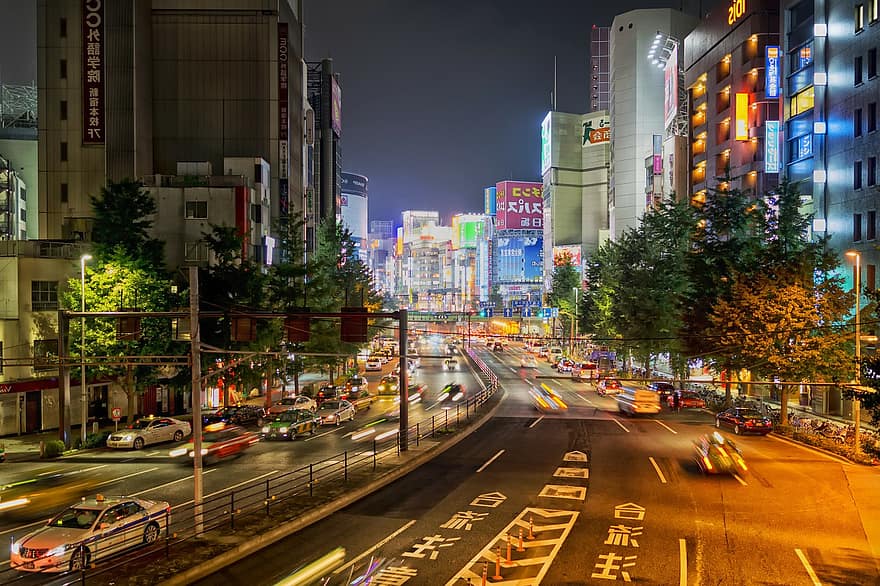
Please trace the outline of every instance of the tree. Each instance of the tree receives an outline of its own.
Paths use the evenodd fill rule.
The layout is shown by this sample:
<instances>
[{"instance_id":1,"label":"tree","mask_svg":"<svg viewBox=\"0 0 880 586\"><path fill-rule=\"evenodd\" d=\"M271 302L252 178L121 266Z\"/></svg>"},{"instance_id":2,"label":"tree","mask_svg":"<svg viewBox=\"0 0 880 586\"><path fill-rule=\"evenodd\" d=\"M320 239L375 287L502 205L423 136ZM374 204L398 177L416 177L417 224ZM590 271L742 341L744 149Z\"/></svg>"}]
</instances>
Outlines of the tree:
<instances>
[{"instance_id":1,"label":"tree","mask_svg":"<svg viewBox=\"0 0 880 586\"><path fill-rule=\"evenodd\" d=\"M574 289L581 290L581 277L574 265L573 260L570 254L563 254L558 259L554 259L554 266L551 283L551 289L548 295L548 302L550 306L559 308L561 330L564 336L566 332L573 331L572 326L576 313Z\"/></svg>"},{"instance_id":2,"label":"tree","mask_svg":"<svg viewBox=\"0 0 880 586\"><path fill-rule=\"evenodd\" d=\"M92 237L95 255L97 259L113 257L118 260L124 257L130 259L140 259L158 271L164 266L162 242L150 236L153 223L151 219L156 212L156 204L151 195L143 190L140 182L126 179L119 182L109 182L101 191L100 195L90 197L94 218Z\"/></svg>"}]
</instances>

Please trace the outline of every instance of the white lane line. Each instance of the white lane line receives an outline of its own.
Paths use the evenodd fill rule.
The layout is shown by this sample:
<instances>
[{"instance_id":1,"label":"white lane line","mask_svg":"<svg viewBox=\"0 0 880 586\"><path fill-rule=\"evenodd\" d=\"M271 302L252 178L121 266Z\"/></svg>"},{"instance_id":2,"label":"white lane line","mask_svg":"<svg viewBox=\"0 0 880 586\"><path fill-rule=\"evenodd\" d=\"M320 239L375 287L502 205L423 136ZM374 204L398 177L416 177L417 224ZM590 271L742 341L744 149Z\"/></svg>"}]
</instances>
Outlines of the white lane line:
<instances>
[{"instance_id":1,"label":"white lane line","mask_svg":"<svg viewBox=\"0 0 880 586\"><path fill-rule=\"evenodd\" d=\"M96 486L101 486L123 480L132 477L148 473L153 471L158 470L158 467L155 467L133 473L120 477L113 479L105 481Z\"/></svg>"},{"instance_id":2,"label":"white lane line","mask_svg":"<svg viewBox=\"0 0 880 586\"><path fill-rule=\"evenodd\" d=\"M733 474L734 478L744 486L748 486L748 483L741 477L737 474Z\"/></svg>"},{"instance_id":3,"label":"white lane line","mask_svg":"<svg viewBox=\"0 0 880 586\"><path fill-rule=\"evenodd\" d=\"M612 416L611 419L613 421L625 431L625 432L629 433L631 431L623 425L618 419Z\"/></svg>"},{"instance_id":4,"label":"white lane line","mask_svg":"<svg viewBox=\"0 0 880 586\"><path fill-rule=\"evenodd\" d=\"M510 371L515 373L518 371L513 367L509 367Z\"/></svg>"},{"instance_id":5,"label":"white lane line","mask_svg":"<svg viewBox=\"0 0 880 586\"><path fill-rule=\"evenodd\" d=\"M685 539L681 538L679 540L680 566L680 580L679 582L680 586L687 586L687 556L686 543Z\"/></svg>"},{"instance_id":6,"label":"white lane line","mask_svg":"<svg viewBox=\"0 0 880 586\"><path fill-rule=\"evenodd\" d=\"M188 480L193 479L194 475L191 475L166 483L134 493L130 496L139 496L146 493L159 489L167 487L180 482ZM205 475L216 471L216 469L210 469L212 470L203 471L203 475Z\"/></svg>"},{"instance_id":7,"label":"white lane line","mask_svg":"<svg viewBox=\"0 0 880 586\"><path fill-rule=\"evenodd\" d=\"M796 548L795 552L811 579L814 586L821 586L821 583L802 550Z\"/></svg>"},{"instance_id":8,"label":"white lane line","mask_svg":"<svg viewBox=\"0 0 880 586\"><path fill-rule=\"evenodd\" d=\"M528 426L528 429L530 429L534 427L536 425L542 420L544 419L544 416L543 415L541 416Z\"/></svg>"},{"instance_id":9,"label":"white lane line","mask_svg":"<svg viewBox=\"0 0 880 586\"><path fill-rule=\"evenodd\" d=\"M308 441L322 437L329 434L337 432L342 430L344 428L338 427L329 431L318 434L315 435L305 439L304 441Z\"/></svg>"},{"instance_id":10,"label":"white lane line","mask_svg":"<svg viewBox=\"0 0 880 586\"><path fill-rule=\"evenodd\" d=\"M14 533L19 530L28 528L34 526L47 523L51 519L47 518L42 520L37 521L27 524L16 527L6 530L0 531L0 535L10 533Z\"/></svg>"},{"instance_id":11,"label":"white lane line","mask_svg":"<svg viewBox=\"0 0 880 586\"><path fill-rule=\"evenodd\" d=\"M667 481L661 470L653 457L649 457L649 459L656 472L660 479L661 483L666 484Z\"/></svg>"},{"instance_id":12,"label":"white lane line","mask_svg":"<svg viewBox=\"0 0 880 586\"><path fill-rule=\"evenodd\" d=\"M412 520L407 523L380 541L370 548L366 550L346 564L334 571L332 575L336 575L346 570L362 559L371 554L380 548L410 527L416 523L416 520Z\"/></svg>"},{"instance_id":13,"label":"white lane line","mask_svg":"<svg viewBox=\"0 0 880 586\"><path fill-rule=\"evenodd\" d=\"M585 402L589 405L595 407L595 405L588 399L576 391L571 391L575 396Z\"/></svg>"},{"instance_id":14,"label":"white lane line","mask_svg":"<svg viewBox=\"0 0 880 586\"><path fill-rule=\"evenodd\" d=\"M678 434L678 432L674 430L670 427L661 421L659 420L653 419L651 420L657 423L669 431L674 434Z\"/></svg>"},{"instance_id":15,"label":"white lane line","mask_svg":"<svg viewBox=\"0 0 880 586\"><path fill-rule=\"evenodd\" d=\"M478 473L481 472L504 453L506 451L503 449L498 451L495 455L486 462L479 468L475 471Z\"/></svg>"},{"instance_id":16,"label":"white lane line","mask_svg":"<svg viewBox=\"0 0 880 586\"><path fill-rule=\"evenodd\" d=\"M278 470L274 470L265 474L239 483L214 492L203 496L202 499L204 500L221 493L232 490L243 485L256 481L276 473L278 472ZM183 503L173 506L172 510L191 504L195 501L190 500Z\"/></svg>"}]
</instances>

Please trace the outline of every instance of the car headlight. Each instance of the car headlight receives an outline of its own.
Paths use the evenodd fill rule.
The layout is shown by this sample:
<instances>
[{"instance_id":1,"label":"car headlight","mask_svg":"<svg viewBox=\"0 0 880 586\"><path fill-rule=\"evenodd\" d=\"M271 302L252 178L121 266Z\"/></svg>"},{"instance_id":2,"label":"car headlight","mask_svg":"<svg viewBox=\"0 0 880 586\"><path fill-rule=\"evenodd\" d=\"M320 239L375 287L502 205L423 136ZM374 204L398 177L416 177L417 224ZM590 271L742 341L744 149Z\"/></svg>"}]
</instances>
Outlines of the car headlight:
<instances>
[{"instance_id":1,"label":"car headlight","mask_svg":"<svg viewBox=\"0 0 880 586\"><path fill-rule=\"evenodd\" d=\"M270 429L268 426L265 426L261 428L262 433L269 433Z\"/></svg>"},{"instance_id":2,"label":"car headlight","mask_svg":"<svg viewBox=\"0 0 880 586\"><path fill-rule=\"evenodd\" d=\"M133 437L133 435L131 434L125 434L127 435L123 436L123 441L132 441Z\"/></svg>"},{"instance_id":3,"label":"car headlight","mask_svg":"<svg viewBox=\"0 0 880 586\"><path fill-rule=\"evenodd\" d=\"M72 548L73 546L69 544L65 544L54 548L49 550L45 555L45 557L52 557L62 555L66 551Z\"/></svg>"},{"instance_id":4,"label":"car headlight","mask_svg":"<svg viewBox=\"0 0 880 586\"><path fill-rule=\"evenodd\" d=\"M13 542L11 545L10 549L11 555L18 555L20 550L20 544L17 542Z\"/></svg>"},{"instance_id":5,"label":"car headlight","mask_svg":"<svg viewBox=\"0 0 880 586\"><path fill-rule=\"evenodd\" d=\"M169 451L169 455L172 457L176 457L185 455L187 453L187 449L185 448L180 448Z\"/></svg>"},{"instance_id":6,"label":"car headlight","mask_svg":"<svg viewBox=\"0 0 880 586\"><path fill-rule=\"evenodd\" d=\"M281 427L279 430L281 434L287 433L289 428L287 427Z\"/></svg>"},{"instance_id":7,"label":"car headlight","mask_svg":"<svg viewBox=\"0 0 880 586\"><path fill-rule=\"evenodd\" d=\"M398 390L398 385L392 385L391 388L393 390Z\"/></svg>"}]
</instances>

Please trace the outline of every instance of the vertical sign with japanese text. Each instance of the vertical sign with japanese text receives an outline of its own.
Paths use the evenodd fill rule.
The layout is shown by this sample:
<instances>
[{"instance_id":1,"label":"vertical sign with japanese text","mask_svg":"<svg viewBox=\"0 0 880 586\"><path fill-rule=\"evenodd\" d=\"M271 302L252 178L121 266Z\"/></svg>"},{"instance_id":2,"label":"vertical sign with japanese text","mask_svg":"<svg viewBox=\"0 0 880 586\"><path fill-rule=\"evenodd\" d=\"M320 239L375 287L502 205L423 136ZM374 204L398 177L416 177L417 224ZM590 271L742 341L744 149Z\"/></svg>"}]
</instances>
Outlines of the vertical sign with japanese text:
<instances>
[{"instance_id":1,"label":"vertical sign with japanese text","mask_svg":"<svg viewBox=\"0 0 880 586\"><path fill-rule=\"evenodd\" d=\"M667 129L676 118L678 107L678 54L677 56L678 45L676 44L672 49L671 53L664 67L664 125Z\"/></svg>"},{"instance_id":2,"label":"vertical sign with japanese text","mask_svg":"<svg viewBox=\"0 0 880 586\"><path fill-rule=\"evenodd\" d=\"M779 98L780 92L780 46L767 46L765 60L765 97L770 98Z\"/></svg>"},{"instance_id":3,"label":"vertical sign with japanese text","mask_svg":"<svg viewBox=\"0 0 880 586\"><path fill-rule=\"evenodd\" d=\"M779 147L780 121L769 120L765 122L765 142L764 165L766 173L778 173L780 168Z\"/></svg>"},{"instance_id":4,"label":"vertical sign with japanese text","mask_svg":"<svg viewBox=\"0 0 880 586\"><path fill-rule=\"evenodd\" d=\"M749 93L735 93L734 113L735 127L735 140L740 141L745 141L749 140Z\"/></svg>"},{"instance_id":5,"label":"vertical sign with japanese text","mask_svg":"<svg viewBox=\"0 0 880 586\"><path fill-rule=\"evenodd\" d=\"M278 83L279 157L279 201L280 213L282 217L287 216L289 209L289 93L289 70L288 66L289 54L289 32L287 23L278 23Z\"/></svg>"},{"instance_id":6,"label":"vertical sign with japanese text","mask_svg":"<svg viewBox=\"0 0 880 586\"><path fill-rule=\"evenodd\" d=\"M101 145L105 143L105 121L104 104L105 100L104 65L104 7L103 0L82 0L82 84L83 90L82 119L83 123L82 142L87 145Z\"/></svg>"},{"instance_id":7,"label":"vertical sign with japanese text","mask_svg":"<svg viewBox=\"0 0 880 586\"><path fill-rule=\"evenodd\" d=\"M543 225L543 183L504 181L496 184L496 228L501 229L511 229L515 230L528 229L541 229Z\"/></svg>"},{"instance_id":8,"label":"vertical sign with japanese text","mask_svg":"<svg viewBox=\"0 0 880 586\"><path fill-rule=\"evenodd\" d=\"M337 137L341 137L341 89L336 79L331 77L331 128Z\"/></svg>"}]
</instances>

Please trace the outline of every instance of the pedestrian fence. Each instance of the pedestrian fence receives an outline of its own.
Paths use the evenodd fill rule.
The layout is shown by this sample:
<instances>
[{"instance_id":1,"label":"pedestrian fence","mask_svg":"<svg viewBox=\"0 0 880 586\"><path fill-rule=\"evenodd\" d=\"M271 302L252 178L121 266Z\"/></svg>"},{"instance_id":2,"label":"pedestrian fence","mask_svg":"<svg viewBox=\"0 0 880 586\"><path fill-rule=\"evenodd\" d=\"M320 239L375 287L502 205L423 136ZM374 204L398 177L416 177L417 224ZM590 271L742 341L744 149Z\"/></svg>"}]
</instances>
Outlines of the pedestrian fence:
<instances>
[{"instance_id":1,"label":"pedestrian fence","mask_svg":"<svg viewBox=\"0 0 880 586\"><path fill-rule=\"evenodd\" d=\"M280 521L292 520L310 511L313 506L304 503L298 506L294 501L297 497L313 497L327 486L345 486L358 474L376 472L379 466L398 457L404 447L399 429L391 434L384 433L360 444L368 449L345 451L290 471L280 472L204 499L199 506L192 502L174 506L168 511L164 525L164 536L152 542L142 530L131 532L129 543L120 545L118 535L91 538L66 545L66 550L83 556L85 563L71 563L66 554L59 557L63 561L53 568L46 568L46 582L60 571L68 575L68 583L75 579L86 585L88 578L107 573L112 575L137 560L161 556L172 557L175 546L211 531L235 530L247 517L280 515ZM436 440L466 424L497 391L497 378L477 355L468 349L468 354L478 370L482 388L462 402L446 406L442 412L419 421L407 428L404 441L407 448L418 447L425 441ZM0 571L0 584L22 583L33 584L35 572L11 565ZM54 552L30 552L34 557L25 563L36 563ZM115 554L111 547L124 552Z\"/></svg>"}]
</instances>

